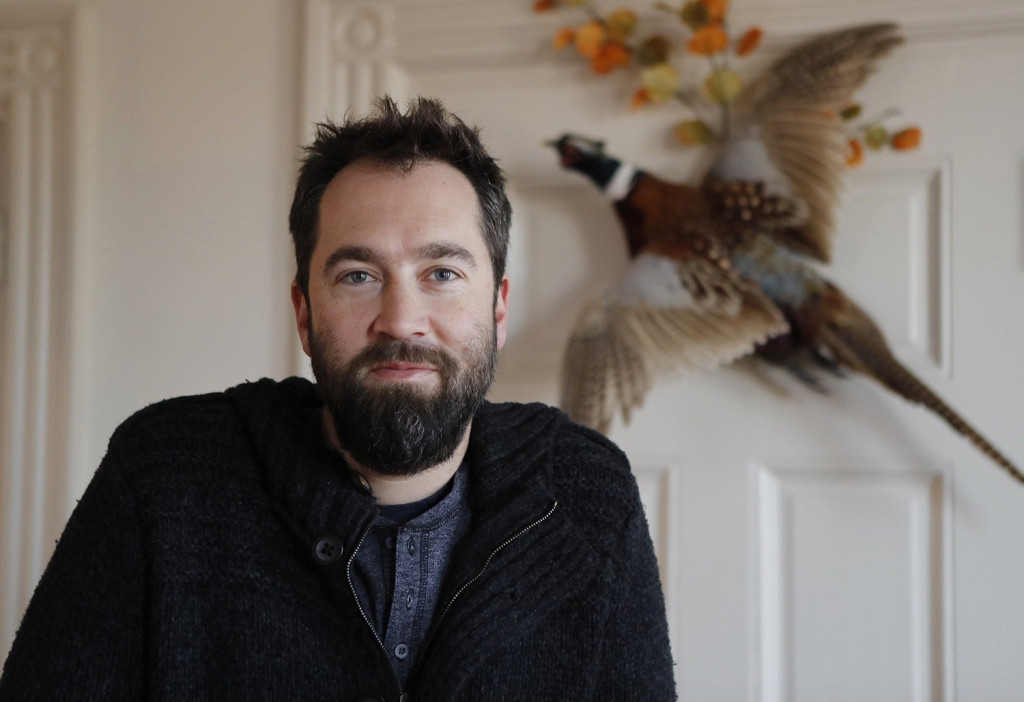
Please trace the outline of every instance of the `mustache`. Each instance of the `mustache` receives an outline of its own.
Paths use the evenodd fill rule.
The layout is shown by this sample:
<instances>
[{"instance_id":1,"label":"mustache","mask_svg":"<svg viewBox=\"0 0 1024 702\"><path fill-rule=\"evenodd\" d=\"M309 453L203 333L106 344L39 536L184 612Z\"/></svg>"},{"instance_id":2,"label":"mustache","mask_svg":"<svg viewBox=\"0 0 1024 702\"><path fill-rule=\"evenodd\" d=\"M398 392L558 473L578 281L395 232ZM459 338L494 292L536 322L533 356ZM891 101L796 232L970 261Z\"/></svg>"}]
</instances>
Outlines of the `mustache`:
<instances>
[{"instance_id":1,"label":"mustache","mask_svg":"<svg viewBox=\"0 0 1024 702\"><path fill-rule=\"evenodd\" d=\"M355 356L351 362L351 368L364 368L378 363L395 362L402 362L422 364L429 364L440 370L452 369L455 365L455 361L453 357L441 349L400 340L380 341L368 347Z\"/></svg>"}]
</instances>

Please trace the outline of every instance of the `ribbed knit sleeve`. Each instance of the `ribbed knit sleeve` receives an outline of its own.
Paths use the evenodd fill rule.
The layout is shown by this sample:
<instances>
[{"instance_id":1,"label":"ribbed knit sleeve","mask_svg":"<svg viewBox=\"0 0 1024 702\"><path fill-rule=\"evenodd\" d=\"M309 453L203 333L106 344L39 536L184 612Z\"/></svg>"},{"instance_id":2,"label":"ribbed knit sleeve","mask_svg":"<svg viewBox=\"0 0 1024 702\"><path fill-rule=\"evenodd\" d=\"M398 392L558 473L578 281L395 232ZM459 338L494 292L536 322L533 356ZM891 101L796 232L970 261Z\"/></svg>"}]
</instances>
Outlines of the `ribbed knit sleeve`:
<instances>
[{"instance_id":1,"label":"ribbed knit sleeve","mask_svg":"<svg viewBox=\"0 0 1024 702\"><path fill-rule=\"evenodd\" d=\"M143 698L144 644L144 580L146 571L135 501L113 451L105 459L73 513L50 562L32 598L0 678L0 702L22 701L135 700Z\"/></svg>"}]
</instances>

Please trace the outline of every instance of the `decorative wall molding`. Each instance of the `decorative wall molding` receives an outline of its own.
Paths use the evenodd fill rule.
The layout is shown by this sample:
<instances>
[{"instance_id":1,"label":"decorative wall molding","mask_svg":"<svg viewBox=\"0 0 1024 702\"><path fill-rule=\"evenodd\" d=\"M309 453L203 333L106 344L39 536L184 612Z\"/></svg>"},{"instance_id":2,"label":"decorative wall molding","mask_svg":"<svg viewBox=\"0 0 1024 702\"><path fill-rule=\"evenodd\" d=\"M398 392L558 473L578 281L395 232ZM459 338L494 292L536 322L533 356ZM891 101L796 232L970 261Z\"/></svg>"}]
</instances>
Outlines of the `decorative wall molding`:
<instances>
[{"instance_id":1,"label":"decorative wall molding","mask_svg":"<svg viewBox=\"0 0 1024 702\"><path fill-rule=\"evenodd\" d=\"M670 587L672 554L679 550L674 547L673 536L675 532L672 522L672 506L675 502L673 496L677 466L672 463L664 462L636 461L632 466L638 485L652 539L659 562L662 580L667 592L672 592Z\"/></svg>"},{"instance_id":2,"label":"decorative wall molding","mask_svg":"<svg viewBox=\"0 0 1024 702\"><path fill-rule=\"evenodd\" d=\"M871 690L864 698L934 702L951 698L952 639L949 490L941 472L908 469L779 469L755 465L755 618L757 700L764 702L819 698L814 690ZM865 663L881 656L888 662L874 667ZM851 625L851 621L864 621L864 626Z\"/></svg>"},{"instance_id":3,"label":"decorative wall molding","mask_svg":"<svg viewBox=\"0 0 1024 702\"><path fill-rule=\"evenodd\" d=\"M949 157L936 162L892 165L885 169L852 174L847 203L857 197L900 199L906 227L901 230L895 226L885 231L869 233L877 242L877 255L904 256L905 269L898 280L905 281L906 289L892 302L905 301L905 326L891 342L901 357L907 358L918 367L932 370L939 376L949 380L953 373L952 342L952 285L951 281L952 213L952 162ZM893 245L893 234L903 231L904 240L901 246ZM865 247L871 244L859 237L858 246Z\"/></svg>"},{"instance_id":4,"label":"decorative wall molding","mask_svg":"<svg viewBox=\"0 0 1024 702\"><path fill-rule=\"evenodd\" d=\"M74 261L83 244L74 237L83 232L82 192L74 188L81 165L76 148L86 124L78 90L82 83L89 13L79 9L31 14L0 11L0 169L0 214L2 218L0 315L0 534L0 652L5 650L70 510L69 463L72 455L71 404L78 391L75 329L82 330L84 322L74 322L86 264Z\"/></svg>"}]
</instances>

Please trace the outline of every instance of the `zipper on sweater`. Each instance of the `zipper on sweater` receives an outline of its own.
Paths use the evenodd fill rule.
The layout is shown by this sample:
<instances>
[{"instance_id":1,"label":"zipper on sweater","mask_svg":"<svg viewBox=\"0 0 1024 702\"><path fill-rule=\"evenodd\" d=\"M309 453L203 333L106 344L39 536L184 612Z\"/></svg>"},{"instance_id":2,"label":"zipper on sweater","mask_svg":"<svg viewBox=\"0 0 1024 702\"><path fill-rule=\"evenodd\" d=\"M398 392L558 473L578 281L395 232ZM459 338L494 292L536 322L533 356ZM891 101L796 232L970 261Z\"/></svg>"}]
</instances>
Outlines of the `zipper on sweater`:
<instances>
[{"instance_id":1,"label":"zipper on sweater","mask_svg":"<svg viewBox=\"0 0 1024 702\"><path fill-rule=\"evenodd\" d=\"M349 587L360 614L373 636L385 658L398 686L399 692L399 702L409 702L409 697L405 691L401 681L391 662L384 644L375 628L370 621L362 605L354 587L351 574L351 566L358 551L372 526L372 519L370 524L365 528L350 556L346 566L346 576Z\"/></svg>"},{"instance_id":2,"label":"zipper on sweater","mask_svg":"<svg viewBox=\"0 0 1024 702\"><path fill-rule=\"evenodd\" d=\"M474 576L461 586L448 602L444 609L434 622L427 640L421 651L421 662L425 659L428 650L442 621L458 598L474 583L484 574L495 555L519 538L548 519L554 513L559 503L555 501L544 515L511 536L491 551L481 568Z\"/></svg>"}]
</instances>

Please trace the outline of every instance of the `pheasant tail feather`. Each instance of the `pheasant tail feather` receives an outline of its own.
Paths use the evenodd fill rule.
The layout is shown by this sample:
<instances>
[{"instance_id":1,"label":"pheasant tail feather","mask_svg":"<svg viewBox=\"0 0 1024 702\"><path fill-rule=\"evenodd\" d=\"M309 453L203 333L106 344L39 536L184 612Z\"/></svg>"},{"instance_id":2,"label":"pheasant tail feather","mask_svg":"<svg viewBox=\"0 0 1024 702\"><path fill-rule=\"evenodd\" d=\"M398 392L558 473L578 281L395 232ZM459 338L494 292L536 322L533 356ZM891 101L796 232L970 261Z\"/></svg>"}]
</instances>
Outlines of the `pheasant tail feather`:
<instances>
[{"instance_id":1,"label":"pheasant tail feather","mask_svg":"<svg viewBox=\"0 0 1024 702\"><path fill-rule=\"evenodd\" d=\"M908 401L922 405L942 418L956 431L967 439L979 450L1000 466L1015 480L1024 484L1024 475L1019 468L998 450L977 430L921 380L899 362L883 342L875 334L859 335L848 330L839 333L846 352L855 355L859 362L854 367L873 378Z\"/></svg>"}]
</instances>

